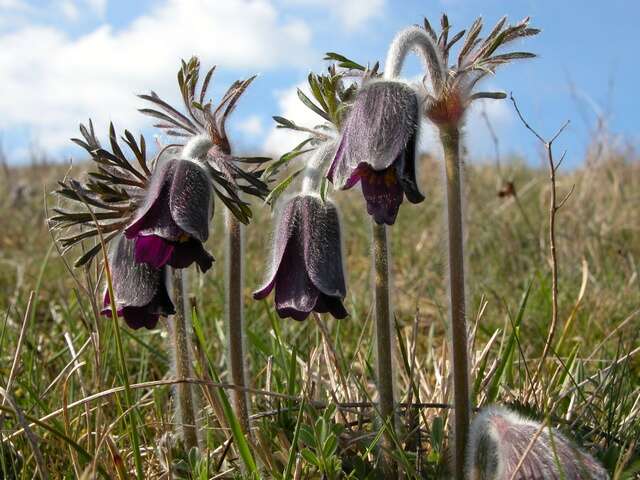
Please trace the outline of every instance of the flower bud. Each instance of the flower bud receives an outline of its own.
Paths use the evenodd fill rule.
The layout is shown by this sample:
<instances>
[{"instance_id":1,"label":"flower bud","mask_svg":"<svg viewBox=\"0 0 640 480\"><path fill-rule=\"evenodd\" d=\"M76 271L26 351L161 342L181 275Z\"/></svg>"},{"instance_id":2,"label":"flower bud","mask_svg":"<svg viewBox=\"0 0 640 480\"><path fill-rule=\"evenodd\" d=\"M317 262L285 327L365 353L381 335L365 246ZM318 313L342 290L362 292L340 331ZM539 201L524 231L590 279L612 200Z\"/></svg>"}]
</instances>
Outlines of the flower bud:
<instances>
[{"instance_id":1,"label":"flower bud","mask_svg":"<svg viewBox=\"0 0 640 480\"><path fill-rule=\"evenodd\" d=\"M541 480L548 479L583 480L607 480L609 476L593 457L579 449L555 429L551 429L539 423L526 419L502 407L491 406L482 410L472 423L470 432L467 465L467 475L470 480Z\"/></svg>"}]
</instances>

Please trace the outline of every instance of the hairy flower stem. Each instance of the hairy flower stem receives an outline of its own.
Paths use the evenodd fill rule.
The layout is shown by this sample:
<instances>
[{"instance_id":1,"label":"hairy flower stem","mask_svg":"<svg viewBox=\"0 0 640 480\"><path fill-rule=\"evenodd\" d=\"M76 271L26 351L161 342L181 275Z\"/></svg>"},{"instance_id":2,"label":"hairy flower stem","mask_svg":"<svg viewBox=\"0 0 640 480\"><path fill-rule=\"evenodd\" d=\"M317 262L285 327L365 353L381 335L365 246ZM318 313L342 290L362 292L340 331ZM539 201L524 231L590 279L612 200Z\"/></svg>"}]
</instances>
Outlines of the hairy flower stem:
<instances>
[{"instance_id":1,"label":"hairy flower stem","mask_svg":"<svg viewBox=\"0 0 640 480\"><path fill-rule=\"evenodd\" d=\"M377 355L376 359L377 365L379 404L380 413L385 425L385 432L382 438L383 454L382 452L383 469L387 478L393 478L395 467L391 453L394 444L395 426L394 384L393 371L392 348L393 343L390 292L390 277L388 243L386 226L378 224L372 220L372 252L374 276L375 324Z\"/></svg>"},{"instance_id":2,"label":"hairy flower stem","mask_svg":"<svg viewBox=\"0 0 640 480\"><path fill-rule=\"evenodd\" d=\"M460 135L458 126L440 126L440 137L444 152L446 176L449 260L449 283L453 371L454 389L454 461L455 479L464 480L465 447L467 442L470 417L470 401L468 359L468 342L465 312L465 294L462 213L461 182L459 146Z\"/></svg>"},{"instance_id":3,"label":"hairy flower stem","mask_svg":"<svg viewBox=\"0 0 640 480\"><path fill-rule=\"evenodd\" d=\"M301 189L301 193L308 194L317 194L321 188L322 181L325 177L326 170L333 157L335 146L335 141L328 140L318 146L307 163L304 173Z\"/></svg>"},{"instance_id":4,"label":"hairy flower stem","mask_svg":"<svg viewBox=\"0 0 640 480\"><path fill-rule=\"evenodd\" d=\"M179 379L192 378L190 339L190 329L189 316L185 310L185 296L183 275L181 269L172 269L172 275L174 298L176 313L172 318L171 331L171 345L176 377ZM181 426L184 443L187 450L198 446L198 440L195 411L193 389L192 384L185 382L176 384L177 400L177 422Z\"/></svg>"},{"instance_id":5,"label":"hairy flower stem","mask_svg":"<svg viewBox=\"0 0 640 480\"><path fill-rule=\"evenodd\" d=\"M225 311L227 330L229 367L232 383L238 387L232 391L232 397L235 413L244 432L249 435L250 429L248 400L246 389L244 339L244 329L243 273L243 232L242 225L230 211L226 210L226 249L225 262L226 274Z\"/></svg>"}]
</instances>

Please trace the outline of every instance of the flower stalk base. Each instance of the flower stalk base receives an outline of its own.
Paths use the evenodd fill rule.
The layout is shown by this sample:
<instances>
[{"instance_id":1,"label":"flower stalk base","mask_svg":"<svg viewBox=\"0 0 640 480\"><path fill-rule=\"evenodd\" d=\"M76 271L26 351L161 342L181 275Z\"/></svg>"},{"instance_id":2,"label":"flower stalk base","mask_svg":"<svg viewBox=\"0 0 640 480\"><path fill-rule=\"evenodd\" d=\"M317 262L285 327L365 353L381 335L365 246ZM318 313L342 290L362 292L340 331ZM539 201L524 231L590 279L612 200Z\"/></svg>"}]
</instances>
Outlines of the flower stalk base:
<instances>
[{"instance_id":1,"label":"flower stalk base","mask_svg":"<svg viewBox=\"0 0 640 480\"><path fill-rule=\"evenodd\" d=\"M444 153L446 176L447 200L450 306L454 392L454 471L456 480L464 480L465 450L468 436L470 416L470 401L468 359L468 341L465 311L465 290L462 215L461 176L459 149L460 133L458 128L453 126L442 126L439 131Z\"/></svg>"},{"instance_id":2,"label":"flower stalk base","mask_svg":"<svg viewBox=\"0 0 640 480\"><path fill-rule=\"evenodd\" d=\"M192 377L192 371L190 343L190 324L185 309L185 298L183 274L181 269L173 269L172 278L176 313L170 321L170 328L173 362L177 379L182 380ZM177 421L181 429L186 451L198 446L198 441L193 389L191 384L183 381L176 385L177 403Z\"/></svg>"},{"instance_id":3,"label":"flower stalk base","mask_svg":"<svg viewBox=\"0 0 640 480\"><path fill-rule=\"evenodd\" d=\"M389 257L386 225L379 224L372 220L372 252L374 275L375 312L376 355L378 382L379 406L381 416L385 424L386 429L382 439L382 451L383 469L388 479L395 473L395 466L391 452L394 446L395 424L395 413L392 348L393 340L391 315Z\"/></svg>"},{"instance_id":4,"label":"flower stalk base","mask_svg":"<svg viewBox=\"0 0 640 480\"><path fill-rule=\"evenodd\" d=\"M243 237L242 224L227 210L226 215L226 235L227 235L225 260L226 264L226 286L225 311L227 331L229 368L232 382L237 388L232 391L232 398L235 413L242 428L247 435L250 431L249 410L246 388L244 340L243 270Z\"/></svg>"}]
</instances>

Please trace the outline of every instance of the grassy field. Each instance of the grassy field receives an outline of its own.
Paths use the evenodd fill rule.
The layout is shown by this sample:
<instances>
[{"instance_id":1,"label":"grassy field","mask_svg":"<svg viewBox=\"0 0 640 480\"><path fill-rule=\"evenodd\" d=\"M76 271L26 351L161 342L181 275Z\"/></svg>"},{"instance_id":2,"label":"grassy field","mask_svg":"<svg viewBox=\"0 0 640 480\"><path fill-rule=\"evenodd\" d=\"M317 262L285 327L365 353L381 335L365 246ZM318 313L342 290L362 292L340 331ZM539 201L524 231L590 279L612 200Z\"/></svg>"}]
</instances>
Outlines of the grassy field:
<instances>
[{"instance_id":1,"label":"grassy field","mask_svg":"<svg viewBox=\"0 0 640 480\"><path fill-rule=\"evenodd\" d=\"M559 301L560 327L540 379L532 381L551 317L551 284L548 236L548 173L516 159L502 162L502 168L469 162L465 170L468 315L473 340L471 381L476 406L502 402L535 418L548 420L599 459L615 479L640 478L640 263L640 164L634 151L610 151L593 147L581 168L558 176L560 196L574 185L574 192L558 215ZM185 452L172 436L172 399L171 370L166 351L166 327L151 331L122 330L128 369L136 407L126 412L118 370L113 324L96 313L103 288L97 269L70 270L55 249L45 223L45 202L51 207L57 201L50 193L67 168L35 166L10 169L0 181L0 378L4 418L0 448L0 478L32 479L39 461L51 478L128 478L134 474L133 450L127 430L137 425L146 478L243 478L240 451L232 440L224 404L228 390L197 385L202 443L200 452ZM373 356L368 218L358 191L335 196L341 208L348 272L347 320L316 317L302 323L277 318L270 301L250 301L250 291L260 283L268 258L267 243L271 214L267 207L256 205L256 222L246 229L246 318L254 439L249 451L265 478L279 478L289 468L292 478L376 478L376 444L379 438L372 401L376 401ZM441 165L436 159L424 158L422 188L428 199L418 206L405 204L391 233L396 324L397 398L401 401L399 446L394 453L406 478L447 478L449 413L446 406L451 400L447 338L446 262ZM222 207L217 211L208 247L218 261L207 275L190 275L198 330L195 372L200 379L227 378L224 352ZM517 195L498 196L506 181L513 181Z\"/></svg>"}]
</instances>

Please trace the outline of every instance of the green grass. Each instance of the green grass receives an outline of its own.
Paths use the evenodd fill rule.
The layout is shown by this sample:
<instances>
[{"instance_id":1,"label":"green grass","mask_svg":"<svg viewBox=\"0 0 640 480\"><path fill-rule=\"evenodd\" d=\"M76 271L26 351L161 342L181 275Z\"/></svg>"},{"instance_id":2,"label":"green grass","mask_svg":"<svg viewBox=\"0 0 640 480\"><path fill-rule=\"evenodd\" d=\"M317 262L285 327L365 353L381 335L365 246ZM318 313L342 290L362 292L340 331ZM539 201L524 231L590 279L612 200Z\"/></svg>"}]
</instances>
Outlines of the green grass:
<instances>
[{"instance_id":1,"label":"green grass","mask_svg":"<svg viewBox=\"0 0 640 480\"><path fill-rule=\"evenodd\" d=\"M252 461L264 478L321 478L376 478L377 446L381 432L376 426L370 286L369 227L358 191L335 195L341 207L348 272L348 319L315 318L303 323L278 319L269 301L250 301L250 290L259 284L267 262L271 215L267 207L255 206L257 221L247 229L246 318L254 440L241 441L228 401L229 391L216 387L227 380L223 318L223 239L221 205L217 211L209 247L218 261L207 275L190 275L197 315L195 372L202 383L197 388L203 449L186 453L172 434L172 402L166 328L134 332L121 325L122 341L131 390L131 410L127 406L112 321L97 315L104 281L96 267L70 271L54 249L46 260L52 242L45 224L44 199L51 205L57 200L47 194L66 171L63 167L27 167L13 170L0 184L0 386L6 387L15 357L17 371L10 389L11 402L3 402L4 419L0 449L0 478L31 479L40 454L50 478L89 477L136 478L135 451L129 439L136 424L144 478L249 478ZM469 322L473 332L472 384L476 406L499 401L556 426L599 459L615 479L637 479L640 471L640 351L640 300L640 165L633 151L586 159L586 166L558 178L561 193L575 184L575 192L559 214L557 229L559 268L559 331L539 382L531 384L551 316L551 286L547 234L548 181L546 173L514 160L499 174L493 166L472 164L466 168L466 218ZM449 411L441 405L452 402L448 367L444 213L440 164L428 158L423 160L424 204L404 206L390 235L398 341L396 345L397 397L402 404L395 457L408 478L447 478ZM515 181L518 198L497 196L504 179ZM34 435L29 440L11 405L15 404ZM22 343L17 342L25 316L28 321ZM34 295L31 312L26 308L31 291ZM21 197L15 189L22 184L28 187Z\"/></svg>"}]
</instances>

